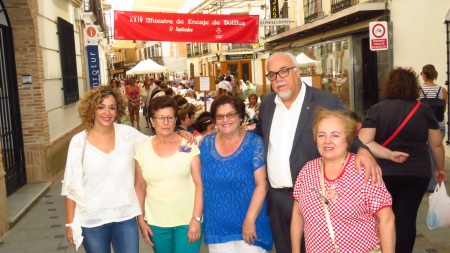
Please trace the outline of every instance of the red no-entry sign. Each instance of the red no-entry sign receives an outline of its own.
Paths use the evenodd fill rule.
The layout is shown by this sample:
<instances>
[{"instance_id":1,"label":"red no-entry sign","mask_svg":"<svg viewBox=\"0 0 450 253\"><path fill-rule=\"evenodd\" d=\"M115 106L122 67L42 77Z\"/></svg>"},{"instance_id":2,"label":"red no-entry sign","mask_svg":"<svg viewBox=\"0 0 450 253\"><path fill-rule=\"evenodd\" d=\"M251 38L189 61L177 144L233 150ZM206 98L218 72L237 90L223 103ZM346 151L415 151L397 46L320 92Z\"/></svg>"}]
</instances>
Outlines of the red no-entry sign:
<instances>
[{"instance_id":1,"label":"red no-entry sign","mask_svg":"<svg viewBox=\"0 0 450 253\"><path fill-rule=\"evenodd\" d=\"M379 21L375 22L371 22L369 23L370 43L370 50L375 51L383 50L387 50L388 48L388 29L387 22L385 21Z\"/></svg>"}]
</instances>

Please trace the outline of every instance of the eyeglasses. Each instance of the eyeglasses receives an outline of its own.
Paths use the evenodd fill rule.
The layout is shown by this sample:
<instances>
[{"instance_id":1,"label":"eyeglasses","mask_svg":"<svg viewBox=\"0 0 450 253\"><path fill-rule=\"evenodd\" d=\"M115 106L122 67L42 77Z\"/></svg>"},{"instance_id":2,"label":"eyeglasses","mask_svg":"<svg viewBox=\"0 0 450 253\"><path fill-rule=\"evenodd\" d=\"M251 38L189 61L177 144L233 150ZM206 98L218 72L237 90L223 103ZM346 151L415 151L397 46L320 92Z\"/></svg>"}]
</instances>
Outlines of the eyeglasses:
<instances>
[{"instance_id":1,"label":"eyeglasses","mask_svg":"<svg viewBox=\"0 0 450 253\"><path fill-rule=\"evenodd\" d=\"M327 205L329 204L329 200L324 196L322 195L320 191L319 191L314 188L309 189L312 190L310 191L316 193L317 197L322 201L323 201L324 204Z\"/></svg>"},{"instance_id":2,"label":"eyeglasses","mask_svg":"<svg viewBox=\"0 0 450 253\"><path fill-rule=\"evenodd\" d=\"M159 116L153 117L157 122L162 123L167 119L168 122L173 122L177 119L176 118L175 116L161 116L163 115Z\"/></svg>"},{"instance_id":3,"label":"eyeglasses","mask_svg":"<svg viewBox=\"0 0 450 253\"><path fill-rule=\"evenodd\" d=\"M277 79L277 75L278 75L282 78L287 77L289 74L289 70L295 68L297 68L297 66L292 66L294 67L287 68L283 68L281 69L277 72L270 72L265 76L267 77L269 81L273 81Z\"/></svg>"},{"instance_id":4,"label":"eyeglasses","mask_svg":"<svg viewBox=\"0 0 450 253\"><path fill-rule=\"evenodd\" d=\"M217 114L215 118L217 120L223 120L224 118L225 117L229 119L231 119L235 118L238 113L239 112L235 112L235 111L233 112L229 112L226 114L225 115L221 114Z\"/></svg>"}]
</instances>

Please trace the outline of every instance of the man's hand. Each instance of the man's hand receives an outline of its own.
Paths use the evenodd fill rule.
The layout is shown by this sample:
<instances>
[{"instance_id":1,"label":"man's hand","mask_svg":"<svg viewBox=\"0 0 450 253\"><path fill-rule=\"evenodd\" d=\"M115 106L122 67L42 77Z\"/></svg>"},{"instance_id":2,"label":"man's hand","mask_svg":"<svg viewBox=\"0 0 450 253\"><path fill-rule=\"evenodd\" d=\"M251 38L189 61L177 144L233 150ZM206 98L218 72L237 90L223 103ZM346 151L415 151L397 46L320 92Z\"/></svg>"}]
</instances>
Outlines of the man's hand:
<instances>
[{"instance_id":1,"label":"man's hand","mask_svg":"<svg viewBox=\"0 0 450 253\"><path fill-rule=\"evenodd\" d=\"M356 153L355 162L356 168L360 174L361 172L361 168L364 167L365 169L365 182L368 183L370 178L371 179L372 185L378 184L382 182L382 174L381 169L372 155L368 150L363 148L359 148L357 155Z\"/></svg>"}]
</instances>

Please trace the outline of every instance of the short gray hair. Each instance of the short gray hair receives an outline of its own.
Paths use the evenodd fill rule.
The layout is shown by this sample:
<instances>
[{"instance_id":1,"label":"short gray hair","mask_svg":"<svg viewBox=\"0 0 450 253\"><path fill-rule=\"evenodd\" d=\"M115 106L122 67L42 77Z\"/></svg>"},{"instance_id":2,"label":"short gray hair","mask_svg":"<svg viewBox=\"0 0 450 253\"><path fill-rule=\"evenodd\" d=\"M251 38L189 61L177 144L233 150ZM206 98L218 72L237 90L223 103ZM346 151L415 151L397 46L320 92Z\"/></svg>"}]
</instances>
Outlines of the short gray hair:
<instances>
[{"instance_id":1,"label":"short gray hair","mask_svg":"<svg viewBox=\"0 0 450 253\"><path fill-rule=\"evenodd\" d=\"M286 52L276 52L272 54L271 54L268 58L266 62L266 69L267 71L267 67L271 59L272 58L276 56L283 55L285 55L291 58L293 65L294 66L298 67L297 59L296 58L292 53Z\"/></svg>"}]
</instances>

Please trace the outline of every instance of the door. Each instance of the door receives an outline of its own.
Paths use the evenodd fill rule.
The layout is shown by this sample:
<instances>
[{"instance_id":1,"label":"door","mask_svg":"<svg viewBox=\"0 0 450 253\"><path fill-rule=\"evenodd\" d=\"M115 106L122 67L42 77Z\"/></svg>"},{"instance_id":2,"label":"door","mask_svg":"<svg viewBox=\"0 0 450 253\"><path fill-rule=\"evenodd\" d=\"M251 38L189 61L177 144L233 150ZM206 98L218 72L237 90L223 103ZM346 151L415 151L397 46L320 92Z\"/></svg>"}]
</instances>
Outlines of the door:
<instances>
[{"instance_id":1,"label":"door","mask_svg":"<svg viewBox=\"0 0 450 253\"><path fill-rule=\"evenodd\" d=\"M379 102L379 95L378 78L377 53L370 50L369 38L362 38L362 70L363 92L363 99L364 115L371 106Z\"/></svg>"},{"instance_id":2,"label":"door","mask_svg":"<svg viewBox=\"0 0 450 253\"><path fill-rule=\"evenodd\" d=\"M6 174L6 186L7 196L9 196L27 183L26 174L21 120L17 82L15 64L14 50L12 34L12 29L10 25L8 17L2 1L0 0L0 133L1 139L3 164Z\"/></svg>"}]
</instances>

